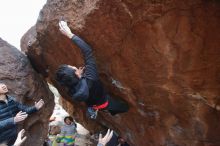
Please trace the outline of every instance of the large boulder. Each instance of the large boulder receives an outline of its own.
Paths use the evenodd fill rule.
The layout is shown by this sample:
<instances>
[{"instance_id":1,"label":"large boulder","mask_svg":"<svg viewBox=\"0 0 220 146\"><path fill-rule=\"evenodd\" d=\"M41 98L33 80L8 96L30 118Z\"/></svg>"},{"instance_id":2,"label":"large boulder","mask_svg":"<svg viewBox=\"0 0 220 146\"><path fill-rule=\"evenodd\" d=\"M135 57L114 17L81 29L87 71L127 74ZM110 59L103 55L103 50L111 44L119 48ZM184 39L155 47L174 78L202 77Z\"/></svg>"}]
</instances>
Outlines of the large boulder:
<instances>
[{"instance_id":1,"label":"large boulder","mask_svg":"<svg viewBox=\"0 0 220 146\"><path fill-rule=\"evenodd\" d=\"M41 11L36 25L27 32L23 37L21 41L21 47L30 58L37 71L54 84L65 98L69 98L64 89L55 82L54 77L54 73L60 64L83 65L82 57L78 48L59 32L58 25L59 20L67 20L72 30L88 42L94 49L94 54L97 61L99 71L102 80L111 94L120 98L128 102L130 106L130 112L113 117L105 113L99 115L98 123L113 128L127 138L132 145L143 146L158 146L162 145L173 146L207 146L209 145L216 146L220 145L220 113L216 108L220 101L220 80L219 76L220 68L220 52L219 48L220 44L220 3L216 0L182 0L184 1L176 0L47 0L47 3ZM72 102L73 106L71 111L80 119L83 124L87 124L87 128L94 129L93 122L89 122L85 117L85 106L81 106L81 104ZM196 93L204 97L191 96Z\"/></svg>"},{"instance_id":2,"label":"large boulder","mask_svg":"<svg viewBox=\"0 0 220 146\"><path fill-rule=\"evenodd\" d=\"M53 96L49 89L47 84L40 75L35 72L30 64L30 63L26 56L17 49L6 42L0 38L0 81L5 83L9 90L9 95L13 96L20 102L26 105L33 106L35 101L37 101L42 98L45 102L45 106L38 112L32 115L25 120L21 125L26 131L27 139L25 143L26 146L41 146L47 136L48 124L49 118L52 113L54 105Z\"/></svg>"}]
</instances>

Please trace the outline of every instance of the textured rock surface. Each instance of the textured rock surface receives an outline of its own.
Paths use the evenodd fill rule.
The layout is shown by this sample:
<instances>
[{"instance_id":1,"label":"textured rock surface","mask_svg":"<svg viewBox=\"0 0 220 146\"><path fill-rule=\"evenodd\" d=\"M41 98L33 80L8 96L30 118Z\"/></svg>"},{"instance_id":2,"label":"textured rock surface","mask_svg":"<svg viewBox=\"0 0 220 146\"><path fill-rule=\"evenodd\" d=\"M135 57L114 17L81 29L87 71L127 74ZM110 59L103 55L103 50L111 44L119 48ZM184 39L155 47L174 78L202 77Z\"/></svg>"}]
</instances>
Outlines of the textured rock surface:
<instances>
[{"instance_id":1,"label":"textured rock surface","mask_svg":"<svg viewBox=\"0 0 220 146\"><path fill-rule=\"evenodd\" d=\"M47 135L48 120L53 110L54 103L53 100L53 95L50 91L45 81L43 81L43 78L38 75L32 68L27 57L15 48L4 41L0 37L0 81L4 82L8 87L9 91L9 95L15 96L17 100L25 104L30 106L34 105L34 102L39 100L40 98L44 99L45 103L45 107L37 113L32 115L22 124L21 124L26 131L26 135L28 136L27 141L25 144L27 146L40 146L43 142Z\"/></svg>"},{"instance_id":2,"label":"textured rock surface","mask_svg":"<svg viewBox=\"0 0 220 146\"><path fill-rule=\"evenodd\" d=\"M220 52L219 48L220 44L220 3L216 0L186 0L182 1L176 0L64 0L48 0L41 12L36 25L22 38L22 48L31 59L36 68L41 73L50 80L61 92L63 96L68 98L63 89L54 82L54 72L60 64L82 65L82 61L79 49L72 45L70 41L61 34L58 29L58 21L62 18L68 21L72 30L77 34L81 36L93 46L101 77L111 93L116 96L121 97L129 103L131 107L129 113L114 117L104 114L100 114L99 121L103 124L112 127L128 138L131 144L139 146L157 146L161 145L174 146L220 146L220 113L209 105L219 104L220 88L220 80L219 76L220 68ZM74 104L74 112L85 124L94 129L91 125L85 118L79 104ZM207 98L208 104L201 100L196 99L188 94L198 93Z\"/></svg>"}]
</instances>

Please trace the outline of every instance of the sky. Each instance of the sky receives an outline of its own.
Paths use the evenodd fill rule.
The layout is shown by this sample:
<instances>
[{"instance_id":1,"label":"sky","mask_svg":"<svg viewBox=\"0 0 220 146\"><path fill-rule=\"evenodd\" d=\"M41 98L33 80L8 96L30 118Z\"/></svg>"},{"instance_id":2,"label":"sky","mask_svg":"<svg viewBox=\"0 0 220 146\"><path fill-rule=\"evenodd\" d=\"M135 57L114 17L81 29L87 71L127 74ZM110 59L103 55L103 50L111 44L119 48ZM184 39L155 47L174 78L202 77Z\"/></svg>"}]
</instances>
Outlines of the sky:
<instances>
[{"instance_id":1,"label":"sky","mask_svg":"<svg viewBox=\"0 0 220 146\"><path fill-rule=\"evenodd\" d=\"M46 0L0 0L0 37L4 40L6 41L20 50L20 40L23 35L36 23L39 13L43 6L46 2Z\"/></svg>"}]
</instances>

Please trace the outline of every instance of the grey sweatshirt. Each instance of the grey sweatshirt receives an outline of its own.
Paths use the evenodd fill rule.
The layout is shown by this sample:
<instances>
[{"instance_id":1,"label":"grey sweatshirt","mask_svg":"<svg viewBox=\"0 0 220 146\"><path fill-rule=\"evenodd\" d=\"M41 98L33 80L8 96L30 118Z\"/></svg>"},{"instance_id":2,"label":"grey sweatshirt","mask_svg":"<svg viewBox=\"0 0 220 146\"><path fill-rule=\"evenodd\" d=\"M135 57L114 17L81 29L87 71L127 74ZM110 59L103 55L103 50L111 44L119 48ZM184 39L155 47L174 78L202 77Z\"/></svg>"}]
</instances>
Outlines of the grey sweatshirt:
<instances>
[{"instance_id":1,"label":"grey sweatshirt","mask_svg":"<svg viewBox=\"0 0 220 146\"><path fill-rule=\"evenodd\" d=\"M62 125L61 131L61 135L66 136L74 136L72 135L76 134L77 130L76 132L76 127L74 123L70 125L66 125L66 123L63 127Z\"/></svg>"}]
</instances>

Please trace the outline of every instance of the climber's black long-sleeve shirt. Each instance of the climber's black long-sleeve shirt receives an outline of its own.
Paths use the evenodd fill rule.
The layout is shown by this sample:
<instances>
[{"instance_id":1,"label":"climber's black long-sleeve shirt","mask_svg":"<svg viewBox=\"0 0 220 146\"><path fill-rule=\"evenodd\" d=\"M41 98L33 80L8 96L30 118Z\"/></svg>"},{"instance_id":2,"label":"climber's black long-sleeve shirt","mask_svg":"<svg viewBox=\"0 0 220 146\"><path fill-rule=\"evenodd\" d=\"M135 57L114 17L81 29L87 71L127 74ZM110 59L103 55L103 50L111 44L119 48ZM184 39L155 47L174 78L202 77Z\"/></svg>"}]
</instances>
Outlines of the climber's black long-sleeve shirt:
<instances>
[{"instance_id":1,"label":"climber's black long-sleeve shirt","mask_svg":"<svg viewBox=\"0 0 220 146\"><path fill-rule=\"evenodd\" d=\"M78 84L73 91L75 92L70 92L71 95L73 99L78 101L82 101L86 102L87 106L92 107L90 106L96 105L100 105L106 102L107 100L107 95L103 86L103 85L100 80L99 77L97 70L95 59L92 52L92 48L83 40L79 37L75 35L71 39L74 44L75 44L79 47L83 55L85 63L85 70L83 76L80 80Z\"/></svg>"}]
</instances>

